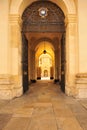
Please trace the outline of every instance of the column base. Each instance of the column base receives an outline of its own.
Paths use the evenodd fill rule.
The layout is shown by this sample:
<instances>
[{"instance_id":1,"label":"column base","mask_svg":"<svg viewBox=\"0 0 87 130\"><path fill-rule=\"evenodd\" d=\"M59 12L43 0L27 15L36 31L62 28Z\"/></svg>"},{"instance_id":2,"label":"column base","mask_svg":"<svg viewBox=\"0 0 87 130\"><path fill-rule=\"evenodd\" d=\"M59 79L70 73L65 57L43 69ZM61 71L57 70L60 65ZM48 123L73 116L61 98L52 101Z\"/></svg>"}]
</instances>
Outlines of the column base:
<instances>
[{"instance_id":1,"label":"column base","mask_svg":"<svg viewBox=\"0 0 87 130\"><path fill-rule=\"evenodd\" d=\"M74 97L79 98L87 98L87 73L80 73L82 74L77 74L76 77L76 96Z\"/></svg>"},{"instance_id":2,"label":"column base","mask_svg":"<svg viewBox=\"0 0 87 130\"><path fill-rule=\"evenodd\" d=\"M7 75L3 75L1 76L0 74L0 99L2 99L9 100L14 98L17 97L21 96L23 93L23 87L17 83L12 82L11 77L12 76Z\"/></svg>"},{"instance_id":3,"label":"column base","mask_svg":"<svg viewBox=\"0 0 87 130\"><path fill-rule=\"evenodd\" d=\"M41 77L37 77L37 80L41 80Z\"/></svg>"},{"instance_id":4,"label":"column base","mask_svg":"<svg viewBox=\"0 0 87 130\"><path fill-rule=\"evenodd\" d=\"M54 79L54 83L60 83L59 79Z\"/></svg>"},{"instance_id":5,"label":"column base","mask_svg":"<svg viewBox=\"0 0 87 130\"><path fill-rule=\"evenodd\" d=\"M31 83L36 83L36 81L37 80L33 79L32 78Z\"/></svg>"},{"instance_id":6,"label":"column base","mask_svg":"<svg viewBox=\"0 0 87 130\"><path fill-rule=\"evenodd\" d=\"M75 93L75 85L66 85L65 88L65 92L67 96L71 96L74 97Z\"/></svg>"}]
</instances>

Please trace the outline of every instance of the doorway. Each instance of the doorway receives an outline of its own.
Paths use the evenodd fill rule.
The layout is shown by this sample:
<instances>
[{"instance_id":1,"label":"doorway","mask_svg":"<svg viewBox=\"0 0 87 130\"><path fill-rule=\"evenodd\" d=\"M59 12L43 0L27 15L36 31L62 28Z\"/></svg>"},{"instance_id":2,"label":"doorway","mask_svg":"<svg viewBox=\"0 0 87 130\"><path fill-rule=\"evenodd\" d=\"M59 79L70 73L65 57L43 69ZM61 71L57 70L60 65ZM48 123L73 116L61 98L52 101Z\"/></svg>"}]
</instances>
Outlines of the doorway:
<instances>
[{"instance_id":1,"label":"doorway","mask_svg":"<svg viewBox=\"0 0 87 130\"><path fill-rule=\"evenodd\" d=\"M47 79L50 80L51 79L51 75L53 75L51 73L53 73L52 71L50 71L52 67L54 66L54 63L53 63L54 62L54 59L53 58L55 57L53 56L53 52L50 51L51 50L51 47L49 45L50 49L48 49L48 46L47 47L46 50L45 50L46 52L44 53L44 49L43 49L43 53L40 55L38 60L39 60L39 64L36 65L39 65L40 68L41 68L41 75L40 76L41 76L41 80L47 80ZM47 53L49 53L49 51L50 51L51 55ZM39 78L37 77L37 79ZM36 50L39 51L39 50ZM38 55L35 55L38 56ZM37 52L37 53L39 53ZM40 48L41 48L41 47ZM52 56L53 56L53 57ZM38 67L38 66L37 66ZM37 73L38 73L38 72Z\"/></svg>"}]
</instances>

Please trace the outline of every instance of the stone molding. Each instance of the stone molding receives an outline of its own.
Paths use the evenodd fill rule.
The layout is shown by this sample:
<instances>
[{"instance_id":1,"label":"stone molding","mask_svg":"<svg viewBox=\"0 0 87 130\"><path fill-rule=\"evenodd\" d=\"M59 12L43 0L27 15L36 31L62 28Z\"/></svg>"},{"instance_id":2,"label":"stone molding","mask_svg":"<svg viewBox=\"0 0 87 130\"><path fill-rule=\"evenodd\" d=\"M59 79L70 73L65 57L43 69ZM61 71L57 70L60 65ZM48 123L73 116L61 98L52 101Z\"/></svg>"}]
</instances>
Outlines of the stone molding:
<instances>
[{"instance_id":1,"label":"stone molding","mask_svg":"<svg viewBox=\"0 0 87 130\"><path fill-rule=\"evenodd\" d=\"M2 76L0 73L0 85L3 84L11 84L11 75L2 74Z\"/></svg>"},{"instance_id":2,"label":"stone molding","mask_svg":"<svg viewBox=\"0 0 87 130\"><path fill-rule=\"evenodd\" d=\"M77 75L76 73L76 78L87 78L87 73L78 73Z\"/></svg>"},{"instance_id":3,"label":"stone molding","mask_svg":"<svg viewBox=\"0 0 87 130\"><path fill-rule=\"evenodd\" d=\"M18 13L19 9L20 11L21 6L24 6L24 9L33 2L36 0L32 1L34 0L30 1L27 1L26 5L25 3L24 5L24 0L15 0L11 2L10 7L10 13ZM64 9L66 7L68 12L68 13L73 14L77 13L76 12L76 8L74 0L61 0L61 2L59 0L57 3L57 0L55 0L56 5L57 4L58 6L60 2L61 4L60 3L60 7L63 8L62 5L63 6L62 2L63 4L64 2L64 7L65 5ZM53 0L50 1L53 1L54 2ZM63 11L64 11L64 10L63 9Z\"/></svg>"},{"instance_id":4,"label":"stone molding","mask_svg":"<svg viewBox=\"0 0 87 130\"><path fill-rule=\"evenodd\" d=\"M87 98L87 73L78 73L77 75L76 73L76 78L75 82L76 86L76 91L77 93L75 97L78 98Z\"/></svg>"},{"instance_id":5,"label":"stone molding","mask_svg":"<svg viewBox=\"0 0 87 130\"><path fill-rule=\"evenodd\" d=\"M19 14L10 14L9 17L9 22L12 24L18 24L19 23L20 24L21 23L21 19Z\"/></svg>"},{"instance_id":6,"label":"stone molding","mask_svg":"<svg viewBox=\"0 0 87 130\"><path fill-rule=\"evenodd\" d=\"M76 84L86 84L87 85L87 73L78 73L80 74L76 74ZM87 86L85 86L83 87L87 88Z\"/></svg>"},{"instance_id":7,"label":"stone molding","mask_svg":"<svg viewBox=\"0 0 87 130\"><path fill-rule=\"evenodd\" d=\"M71 14L70 16L70 14L66 16L65 19L65 24L67 27L67 24L72 23L77 23L77 16L75 14Z\"/></svg>"},{"instance_id":8,"label":"stone molding","mask_svg":"<svg viewBox=\"0 0 87 130\"><path fill-rule=\"evenodd\" d=\"M14 97L18 97L22 95L23 93L23 88L21 83L19 82L15 82L12 75L7 74L6 76L6 74L2 74L1 76L0 74L0 99L13 99Z\"/></svg>"},{"instance_id":9,"label":"stone molding","mask_svg":"<svg viewBox=\"0 0 87 130\"><path fill-rule=\"evenodd\" d=\"M75 5L74 0L63 0L65 5L66 5L68 12L69 13L73 14L74 13L75 14L76 13L76 9Z\"/></svg>"}]
</instances>

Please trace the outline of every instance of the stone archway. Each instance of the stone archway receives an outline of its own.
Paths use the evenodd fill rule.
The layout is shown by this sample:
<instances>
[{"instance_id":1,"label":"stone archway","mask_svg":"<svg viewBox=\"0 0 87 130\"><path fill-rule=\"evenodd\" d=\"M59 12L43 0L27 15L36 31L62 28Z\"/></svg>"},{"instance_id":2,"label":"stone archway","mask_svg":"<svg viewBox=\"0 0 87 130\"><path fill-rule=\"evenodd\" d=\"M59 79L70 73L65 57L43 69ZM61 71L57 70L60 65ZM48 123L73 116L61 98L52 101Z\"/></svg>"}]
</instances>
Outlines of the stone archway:
<instances>
[{"instance_id":1,"label":"stone archway","mask_svg":"<svg viewBox=\"0 0 87 130\"><path fill-rule=\"evenodd\" d=\"M76 51L77 45L77 37L76 39L77 32L76 15L75 5L73 0L72 1L66 0L59 2L58 1L54 1L54 3L55 3L60 6L60 7L66 15L65 21L66 25L66 78L67 76L66 81L66 90L65 90L67 95L74 95L75 78L75 74L77 73L78 69L77 70L78 62L78 51ZM20 0L19 2L15 0L13 0L11 4L10 13L10 26L12 30L13 28L13 30L18 27L18 30L17 30L20 35L20 24L19 26L20 17L26 6L31 5L29 4L33 1L25 2L25 5L23 0ZM21 71L19 66L21 65L18 65L18 69L20 70L20 76L17 76L21 78ZM20 42L21 41L21 37L17 37L15 36L18 42L20 38ZM17 54L21 62L21 56L18 52ZM19 46L18 45L17 50L20 50L21 47ZM13 39L13 36L10 35L12 39ZM20 83L21 85L21 81L20 79ZM15 7L16 5L16 9ZM20 13L20 15L18 14ZM13 62L12 64L14 64Z\"/></svg>"},{"instance_id":2,"label":"stone archway","mask_svg":"<svg viewBox=\"0 0 87 130\"><path fill-rule=\"evenodd\" d=\"M10 14L17 14L21 13L21 16L25 8L33 2L35 2L35 0L31 0L24 2L24 0L18 0L20 1L16 0L12 0L10 4L11 5L10 8ZM62 1L54 0L49 0L55 3L63 10L64 14L67 14L65 15L70 14L76 14L76 9L75 5L74 0L60 0Z\"/></svg>"},{"instance_id":3,"label":"stone archway","mask_svg":"<svg viewBox=\"0 0 87 130\"><path fill-rule=\"evenodd\" d=\"M36 51L35 55L36 63L36 68L39 68L35 70L39 70L40 67L41 69L41 75L38 77L37 73L36 75L37 79L41 79L44 78L44 70L48 70L48 75L49 79L55 79L55 73L53 72L55 72L54 68L55 70L54 64L55 66L55 56L54 52L55 54L55 49L53 45L52 46L52 40L50 39L45 39L45 42L44 39L43 38L38 41L37 42L37 46L35 48L35 53ZM51 42L49 42L50 40Z\"/></svg>"},{"instance_id":4,"label":"stone archway","mask_svg":"<svg viewBox=\"0 0 87 130\"><path fill-rule=\"evenodd\" d=\"M50 38L51 40L51 35L53 38L54 34L55 34L59 36L63 34L64 32L65 34L65 29L64 18L65 18L64 14L60 8L55 4L51 2L47 1L36 1L38 2L33 2L32 4L27 7L23 13L22 18L23 21L22 26L22 32L24 36L25 34L27 41L28 39L28 44L35 46L35 44L33 41L31 44L30 36L31 32L32 34L31 40L33 36L34 37L36 38L34 39L43 38L43 40L46 40L51 34ZM27 63L31 64L31 61L32 61L33 64L35 62L33 61L32 60L33 56L34 58L34 50L32 55L31 51L30 53L28 53L32 58L29 58L29 62L27 62ZM56 59L55 68L59 68L58 67L57 59L58 53L58 44L55 56L56 54ZM35 70L34 66L32 70L32 68L30 64L29 66L30 66L30 72L31 72L29 76L32 78L33 78L33 74L34 75L31 71ZM24 83L27 80L25 78L24 73L23 71L23 77L24 77L23 80ZM58 40L55 37L54 41L57 45ZM23 88L27 86L29 84L23 83ZM27 69L25 67L26 62L25 64L23 64L23 68ZM56 69L56 71L54 72L58 73L58 69ZM58 77L56 75L56 82ZM32 81L36 79L32 79L31 79ZM25 42L21 43L24 44L25 44ZM45 35L45 39L44 37ZM27 50L26 53L27 54ZM27 71L26 73L28 73ZM24 50L23 51L24 53ZM64 86L65 88L65 85Z\"/></svg>"}]
</instances>

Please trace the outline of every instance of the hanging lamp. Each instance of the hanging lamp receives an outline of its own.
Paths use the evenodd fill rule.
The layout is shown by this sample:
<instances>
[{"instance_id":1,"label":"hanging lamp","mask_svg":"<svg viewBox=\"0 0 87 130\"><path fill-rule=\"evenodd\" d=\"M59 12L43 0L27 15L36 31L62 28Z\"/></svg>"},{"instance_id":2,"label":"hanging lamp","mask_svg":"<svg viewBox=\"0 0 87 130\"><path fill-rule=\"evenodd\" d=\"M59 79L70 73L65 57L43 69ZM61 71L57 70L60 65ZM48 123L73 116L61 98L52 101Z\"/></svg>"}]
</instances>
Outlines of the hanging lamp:
<instances>
[{"instance_id":1,"label":"hanging lamp","mask_svg":"<svg viewBox=\"0 0 87 130\"><path fill-rule=\"evenodd\" d=\"M43 54L46 54L47 52L45 48L45 39L44 42L44 47Z\"/></svg>"}]
</instances>

